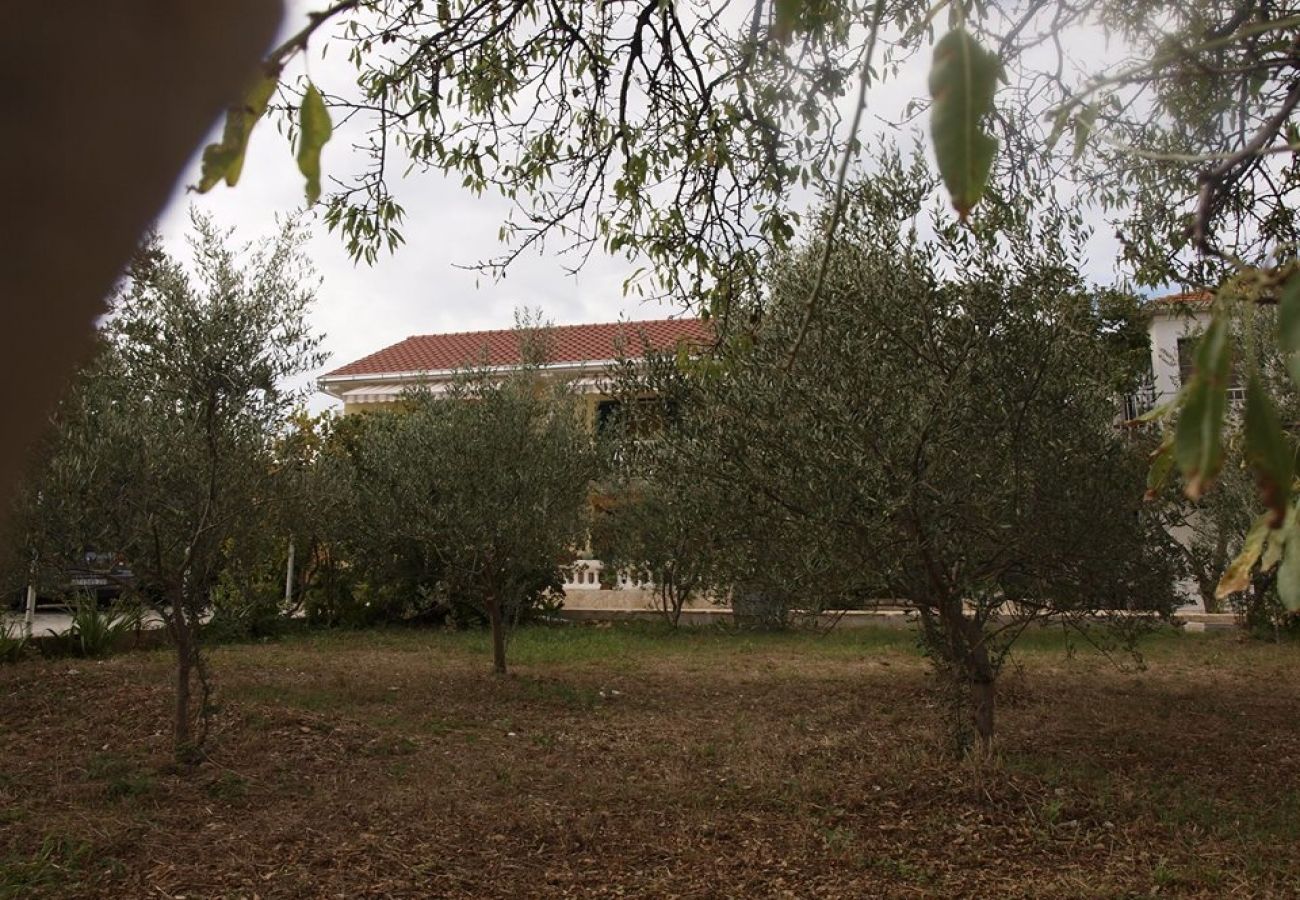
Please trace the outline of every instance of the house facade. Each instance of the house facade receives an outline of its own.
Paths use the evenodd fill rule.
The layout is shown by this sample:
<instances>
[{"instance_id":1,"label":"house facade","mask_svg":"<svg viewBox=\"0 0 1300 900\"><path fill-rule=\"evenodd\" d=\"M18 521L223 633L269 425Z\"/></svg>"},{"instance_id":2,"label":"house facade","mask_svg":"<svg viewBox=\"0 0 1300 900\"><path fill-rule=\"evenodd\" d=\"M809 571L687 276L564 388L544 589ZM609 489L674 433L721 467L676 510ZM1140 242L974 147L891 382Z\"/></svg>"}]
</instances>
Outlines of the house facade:
<instances>
[{"instance_id":1,"label":"house facade","mask_svg":"<svg viewBox=\"0 0 1300 900\"><path fill-rule=\"evenodd\" d=\"M344 415L392 408L410 388L419 387L437 394L446 391L458 374L470 368L507 373L523 364L520 332L512 329L412 336L319 377L318 389L342 402ZM547 327L544 331L543 373L570 381L578 395L579 411L590 429L596 430L616 402L605 390L619 360L643 356L647 350L671 352L684 345L689 349L699 349L713 343L714 332L709 322L697 317ZM567 609L648 609L654 601L648 587L623 574L603 573L600 560L580 558L564 571Z\"/></svg>"},{"instance_id":2,"label":"house facade","mask_svg":"<svg viewBox=\"0 0 1300 900\"><path fill-rule=\"evenodd\" d=\"M414 335L319 377L318 389L342 402L344 414L380 409L399 400L404 391L419 386L436 394L446 390L457 374L471 367L506 373L522 365L520 334L515 328L485 331ZM708 322L697 317L547 327L544 331L544 372L571 381L582 400L587 422L595 428L604 406L614 401L602 391L619 359L641 357L647 349L670 352L684 344L689 348L701 348L713 342L713 330Z\"/></svg>"},{"instance_id":3,"label":"house facade","mask_svg":"<svg viewBox=\"0 0 1300 900\"><path fill-rule=\"evenodd\" d=\"M519 331L512 329L412 336L325 374L318 381L318 389L342 402L344 415L389 408L410 388L419 386L436 394L447 389L459 372L471 367L506 373L522 365ZM639 357L648 349L670 352L681 346L700 348L710 345L715 337L710 323L697 317L548 327L545 332L546 352L542 369L575 385L585 422L594 430L615 401L604 391L613 369L621 359ZM1187 292L1149 300L1150 381L1140 393L1124 400L1123 418L1131 418L1174 397L1190 375L1196 339L1208 322L1211 296L1203 292ZM580 558L565 574L571 607L636 608L650 604L644 587L623 576L602 578L600 561ZM1200 604L1193 584L1186 585L1183 592L1190 604ZM611 585L622 590L601 591Z\"/></svg>"},{"instance_id":4,"label":"house facade","mask_svg":"<svg viewBox=\"0 0 1300 900\"><path fill-rule=\"evenodd\" d=\"M1212 298L1210 294L1197 291L1164 296L1151 300L1148 306L1151 316L1148 331L1150 340L1152 381L1151 400L1153 404L1160 404L1172 399L1189 377L1193 366L1195 342L1208 323Z\"/></svg>"},{"instance_id":5,"label":"house facade","mask_svg":"<svg viewBox=\"0 0 1300 900\"><path fill-rule=\"evenodd\" d=\"M1147 304L1150 317L1148 328L1151 357L1151 377L1149 389L1143 396L1129 399L1125 413L1142 413L1153 407L1173 400L1192 375L1197 341L1210 322L1213 295L1204 291L1193 291L1154 298ZM1206 612L1197 582L1189 577L1178 585L1187 612ZM1192 541L1192 528L1198 514L1194 512L1186 525L1173 526L1171 535L1186 547ZM1228 400L1231 407L1244 402L1244 386L1234 374L1228 385Z\"/></svg>"}]
</instances>

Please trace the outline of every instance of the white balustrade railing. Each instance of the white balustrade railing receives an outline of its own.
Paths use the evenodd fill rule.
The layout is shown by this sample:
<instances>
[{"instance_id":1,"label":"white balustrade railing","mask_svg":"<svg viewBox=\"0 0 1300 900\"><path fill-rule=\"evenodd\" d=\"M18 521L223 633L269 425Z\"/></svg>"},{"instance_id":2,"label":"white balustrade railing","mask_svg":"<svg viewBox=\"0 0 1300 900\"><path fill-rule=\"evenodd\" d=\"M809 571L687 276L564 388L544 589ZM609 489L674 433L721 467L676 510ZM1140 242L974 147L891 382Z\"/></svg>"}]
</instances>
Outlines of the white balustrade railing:
<instances>
[{"instance_id":1,"label":"white balustrade railing","mask_svg":"<svg viewBox=\"0 0 1300 900\"><path fill-rule=\"evenodd\" d=\"M602 583L603 562L593 559L579 559L563 569L565 592L580 590L594 590L649 589L653 586L651 582L625 572L617 572L612 579L605 579L612 582L607 586Z\"/></svg>"}]
</instances>

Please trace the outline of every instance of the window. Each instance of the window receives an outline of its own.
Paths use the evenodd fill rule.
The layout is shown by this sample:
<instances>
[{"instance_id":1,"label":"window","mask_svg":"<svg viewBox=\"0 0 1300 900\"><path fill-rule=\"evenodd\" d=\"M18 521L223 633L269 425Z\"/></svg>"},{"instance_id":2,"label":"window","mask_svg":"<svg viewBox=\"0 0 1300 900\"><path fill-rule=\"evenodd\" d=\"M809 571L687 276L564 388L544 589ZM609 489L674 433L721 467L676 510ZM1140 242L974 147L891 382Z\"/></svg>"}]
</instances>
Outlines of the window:
<instances>
[{"instance_id":1,"label":"window","mask_svg":"<svg viewBox=\"0 0 1300 900\"><path fill-rule=\"evenodd\" d=\"M1195 367L1195 349L1200 336L1186 336L1177 338L1177 357L1180 386L1187 384L1191 377Z\"/></svg>"},{"instance_id":2,"label":"window","mask_svg":"<svg viewBox=\"0 0 1300 900\"><path fill-rule=\"evenodd\" d=\"M1177 356L1179 375L1179 386L1185 385L1192 376L1195 368L1195 354L1200 335L1195 335L1177 338ZM1234 366L1230 373L1228 391L1228 400L1233 403L1244 402L1245 392L1238 368Z\"/></svg>"},{"instance_id":3,"label":"window","mask_svg":"<svg viewBox=\"0 0 1300 900\"><path fill-rule=\"evenodd\" d=\"M610 426L621 407L621 402L614 400L604 400L598 402L596 408L596 429L598 433L604 433Z\"/></svg>"},{"instance_id":4,"label":"window","mask_svg":"<svg viewBox=\"0 0 1300 900\"><path fill-rule=\"evenodd\" d=\"M631 432L634 437L646 437L661 431L667 420L675 414L675 403L670 400L666 401L657 397L648 397L636 400L634 409L630 411ZM596 405L596 428L598 433L603 433L624 413L622 401L614 400L603 400Z\"/></svg>"}]
</instances>

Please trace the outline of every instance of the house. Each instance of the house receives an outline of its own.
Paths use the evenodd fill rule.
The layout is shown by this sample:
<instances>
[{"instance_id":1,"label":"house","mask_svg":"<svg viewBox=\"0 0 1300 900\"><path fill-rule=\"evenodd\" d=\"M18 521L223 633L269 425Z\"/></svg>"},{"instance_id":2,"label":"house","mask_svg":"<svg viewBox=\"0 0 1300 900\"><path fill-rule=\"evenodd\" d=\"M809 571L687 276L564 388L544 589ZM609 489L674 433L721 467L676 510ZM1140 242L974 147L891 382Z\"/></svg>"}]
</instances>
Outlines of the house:
<instances>
[{"instance_id":1,"label":"house","mask_svg":"<svg viewBox=\"0 0 1300 900\"><path fill-rule=\"evenodd\" d=\"M399 400L406 389L419 385L437 393L446 388L460 371L473 366L506 372L522 364L519 331L511 329L415 335L334 370L318 379L319 390L342 401L344 414L380 409ZM701 347L713 342L713 330L709 322L697 317L559 326L546 329L545 371L572 380L578 391L589 427L595 428L615 402L602 389L618 359L640 356L646 347L669 352L681 345ZM1193 364L1195 341L1207 322L1212 296L1204 292L1187 292L1156 298L1148 302L1151 357L1151 379L1138 394L1124 399L1124 418L1131 418L1174 397L1188 378ZM567 575L566 592L593 591L601 587L599 560L579 560ZM581 606L628 604L628 591L622 600L608 597L598 604L595 593L584 593ZM1200 602L1191 584L1184 589L1190 604ZM636 588L625 578L618 579L621 587Z\"/></svg>"},{"instance_id":2,"label":"house","mask_svg":"<svg viewBox=\"0 0 1300 900\"><path fill-rule=\"evenodd\" d=\"M439 394L467 367L507 372L522 364L520 333L512 329L412 336L332 371L318 379L319 390L342 401L344 415L381 409L400 400L404 390L418 386ZM570 380L577 392L587 426L596 429L617 402L603 391L619 359L641 357L647 349L669 353L681 346L700 348L712 343L714 335L711 323L698 317L548 327L544 332L544 372ZM647 609L653 601L645 586L622 574L602 577L602 564L596 559L579 559L565 571L565 591L570 597L567 609ZM620 590L600 591L612 581Z\"/></svg>"},{"instance_id":3,"label":"house","mask_svg":"<svg viewBox=\"0 0 1300 900\"><path fill-rule=\"evenodd\" d=\"M1194 368L1197 341L1210 322L1213 295L1206 291L1190 291L1154 298L1146 304L1151 317L1148 326L1151 355L1151 377L1148 389L1141 397L1129 398L1125 412L1141 412L1174 399L1190 377ZM1188 577L1178 588L1186 601L1185 612L1205 612L1207 603L1195 579ZM1171 535L1185 546L1189 546L1200 514L1192 511L1185 523L1171 527ZM1229 381L1227 397L1230 408L1240 409L1246 397L1239 371L1234 371ZM1201 574L1215 581L1221 573L1212 569Z\"/></svg>"},{"instance_id":4,"label":"house","mask_svg":"<svg viewBox=\"0 0 1300 900\"><path fill-rule=\"evenodd\" d=\"M1151 398L1155 405L1166 402L1175 396L1190 375L1193 367L1196 340L1208 322L1212 295L1203 291L1193 291L1158 297L1148 302L1151 317L1148 329L1151 347L1152 385Z\"/></svg>"},{"instance_id":5,"label":"house","mask_svg":"<svg viewBox=\"0 0 1300 900\"><path fill-rule=\"evenodd\" d=\"M398 400L406 389L422 385L436 394L445 389L460 371L473 367L505 372L522 365L520 334L516 329L415 335L330 372L318 379L319 390L342 401L344 414L381 408ZM557 377L571 379L583 400L588 423L594 427L614 401L601 391L618 359L639 357L648 349L671 352L680 346L704 347L714 340L710 322L696 317L547 327L544 332L545 361L541 368Z\"/></svg>"},{"instance_id":6,"label":"house","mask_svg":"<svg viewBox=\"0 0 1300 900\"><path fill-rule=\"evenodd\" d=\"M344 414L379 408L398 400L405 389L421 384L436 393L450 382L458 371L477 365L504 372L521 364L519 334L514 328L484 331L415 335L331 371L318 379L319 390L342 401ZM595 425L611 400L600 389L618 358L640 356L645 347L669 352L681 344L704 346L714 340L710 323L697 317L550 327L546 332L547 360L543 368L559 376L573 379L586 404L588 421ZM1191 372L1196 339L1205 325L1212 296L1201 290L1159 297L1150 301L1151 380L1140 393L1126 400L1127 419L1174 397Z\"/></svg>"}]
</instances>

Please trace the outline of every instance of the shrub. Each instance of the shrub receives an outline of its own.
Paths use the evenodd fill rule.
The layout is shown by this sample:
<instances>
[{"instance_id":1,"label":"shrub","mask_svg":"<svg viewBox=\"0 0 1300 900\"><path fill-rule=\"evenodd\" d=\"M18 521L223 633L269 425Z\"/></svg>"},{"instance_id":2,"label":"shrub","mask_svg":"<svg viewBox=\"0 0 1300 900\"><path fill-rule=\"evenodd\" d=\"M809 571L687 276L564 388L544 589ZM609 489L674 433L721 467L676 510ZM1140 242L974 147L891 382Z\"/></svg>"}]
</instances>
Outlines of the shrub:
<instances>
[{"instance_id":1,"label":"shrub","mask_svg":"<svg viewBox=\"0 0 1300 900\"><path fill-rule=\"evenodd\" d=\"M10 622L0 621L0 663L9 663L19 661L27 652L29 641L21 626Z\"/></svg>"},{"instance_id":2,"label":"shrub","mask_svg":"<svg viewBox=\"0 0 1300 900\"><path fill-rule=\"evenodd\" d=\"M121 647L127 637L140 628L143 616L140 608L132 606L118 606L101 611L93 597L81 597L74 611L71 632L75 636L81 655L87 657L102 657L110 654Z\"/></svg>"}]
</instances>

